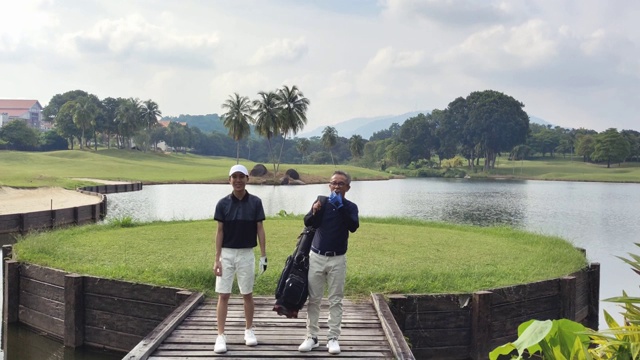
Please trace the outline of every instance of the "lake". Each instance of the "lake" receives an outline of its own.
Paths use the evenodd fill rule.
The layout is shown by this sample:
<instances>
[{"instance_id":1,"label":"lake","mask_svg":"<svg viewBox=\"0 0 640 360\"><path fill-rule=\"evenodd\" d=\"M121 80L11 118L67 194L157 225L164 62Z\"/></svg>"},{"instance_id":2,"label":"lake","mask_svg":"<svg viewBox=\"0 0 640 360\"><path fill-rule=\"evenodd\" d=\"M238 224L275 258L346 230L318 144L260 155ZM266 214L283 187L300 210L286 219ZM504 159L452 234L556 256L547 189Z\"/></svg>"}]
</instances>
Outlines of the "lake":
<instances>
[{"instance_id":1,"label":"lake","mask_svg":"<svg viewBox=\"0 0 640 360\"><path fill-rule=\"evenodd\" d=\"M628 253L640 254L640 250L633 242L640 242L640 216L637 211L640 200L640 184L534 181L450 179L425 178L421 179L399 179L384 181L355 181L346 197L358 204L361 216L383 217L394 216L481 226L503 225L538 233L559 236L586 250L588 261L601 263L600 299L621 295L623 289L633 296L637 296L640 279L618 256L628 257ZM154 185L144 186L142 191L108 195L108 213L105 221L117 218L130 217L138 221L212 219L216 201L231 192L230 185L195 184L197 185ZM267 216L275 215L282 211L294 214L305 214L316 196L329 192L327 183L301 186L271 186L247 185L248 191L262 198ZM71 354L65 353L56 359L73 360L112 360L104 354ZM619 306L601 301L600 314L604 308L619 320ZM40 358L12 357L10 350L6 360L35 360ZM600 328L606 327L602 316L600 316ZM13 346L10 335L9 349Z\"/></svg>"}]
</instances>

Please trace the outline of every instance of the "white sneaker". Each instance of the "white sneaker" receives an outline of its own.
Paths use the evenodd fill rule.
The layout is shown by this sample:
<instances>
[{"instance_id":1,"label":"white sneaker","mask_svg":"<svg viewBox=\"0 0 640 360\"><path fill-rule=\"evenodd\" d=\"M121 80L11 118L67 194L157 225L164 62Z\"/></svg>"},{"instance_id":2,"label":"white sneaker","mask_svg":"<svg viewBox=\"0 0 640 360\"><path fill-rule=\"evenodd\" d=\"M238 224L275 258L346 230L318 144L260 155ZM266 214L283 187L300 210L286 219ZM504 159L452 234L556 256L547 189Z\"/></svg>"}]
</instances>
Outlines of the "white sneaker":
<instances>
[{"instance_id":1,"label":"white sneaker","mask_svg":"<svg viewBox=\"0 0 640 360\"><path fill-rule=\"evenodd\" d=\"M245 344L248 346L255 346L259 343L258 342L253 329L245 329L244 340L245 338Z\"/></svg>"},{"instance_id":2,"label":"white sneaker","mask_svg":"<svg viewBox=\"0 0 640 360\"><path fill-rule=\"evenodd\" d=\"M330 338L327 343L326 347L328 348L328 352L331 354L340 354L341 351L340 348L337 338Z\"/></svg>"},{"instance_id":3,"label":"white sneaker","mask_svg":"<svg viewBox=\"0 0 640 360\"><path fill-rule=\"evenodd\" d=\"M216 339L214 350L215 353L224 353L227 351L226 342L226 336L223 334L219 334Z\"/></svg>"},{"instance_id":4,"label":"white sneaker","mask_svg":"<svg viewBox=\"0 0 640 360\"><path fill-rule=\"evenodd\" d=\"M299 347L299 351L302 352L308 352L312 350L313 348L317 348L319 345L318 339L314 337L307 337Z\"/></svg>"}]
</instances>

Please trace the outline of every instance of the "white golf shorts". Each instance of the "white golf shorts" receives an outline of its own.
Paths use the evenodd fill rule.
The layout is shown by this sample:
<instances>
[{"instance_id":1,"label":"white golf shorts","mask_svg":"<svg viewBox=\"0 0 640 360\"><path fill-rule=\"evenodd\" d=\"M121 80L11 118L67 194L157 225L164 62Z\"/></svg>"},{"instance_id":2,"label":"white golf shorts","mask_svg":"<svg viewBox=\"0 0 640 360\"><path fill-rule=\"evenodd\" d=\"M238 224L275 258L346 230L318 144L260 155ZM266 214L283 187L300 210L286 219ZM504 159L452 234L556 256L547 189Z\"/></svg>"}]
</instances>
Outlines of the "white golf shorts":
<instances>
[{"instance_id":1,"label":"white golf shorts","mask_svg":"<svg viewBox=\"0 0 640 360\"><path fill-rule=\"evenodd\" d=\"M244 295L252 293L255 279L255 257L253 248L234 249L232 248L222 248L221 254L222 276L216 276L215 289L217 293L231 293L234 280L234 274L237 278L240 294Z\"/></svg>"}]
</instances>

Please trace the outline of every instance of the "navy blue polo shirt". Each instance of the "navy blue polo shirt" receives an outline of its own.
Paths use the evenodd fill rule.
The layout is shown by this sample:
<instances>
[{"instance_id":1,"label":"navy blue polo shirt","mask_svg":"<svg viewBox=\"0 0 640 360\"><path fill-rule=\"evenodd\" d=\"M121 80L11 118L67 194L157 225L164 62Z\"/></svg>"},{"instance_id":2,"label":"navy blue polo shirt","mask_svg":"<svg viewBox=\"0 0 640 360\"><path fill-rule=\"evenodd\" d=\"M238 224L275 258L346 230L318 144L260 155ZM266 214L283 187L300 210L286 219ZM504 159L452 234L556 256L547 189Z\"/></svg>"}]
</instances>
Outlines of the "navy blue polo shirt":
<instances>
[{"instance_id":1,"label":"navy blue polo shirt","mask_svg":"<svg viewBox=\"0 0 640 360\"><path fill-rule=\"evenodd\" d=\"M231 193L218 201L215 211L214 220L218 221L223 223L223 242L222 247L229 248L252 248L257 246L257 223L265 220L265 215L262 203L260 198L247 192L241 201Z\"/></svg>"}]
</instances>

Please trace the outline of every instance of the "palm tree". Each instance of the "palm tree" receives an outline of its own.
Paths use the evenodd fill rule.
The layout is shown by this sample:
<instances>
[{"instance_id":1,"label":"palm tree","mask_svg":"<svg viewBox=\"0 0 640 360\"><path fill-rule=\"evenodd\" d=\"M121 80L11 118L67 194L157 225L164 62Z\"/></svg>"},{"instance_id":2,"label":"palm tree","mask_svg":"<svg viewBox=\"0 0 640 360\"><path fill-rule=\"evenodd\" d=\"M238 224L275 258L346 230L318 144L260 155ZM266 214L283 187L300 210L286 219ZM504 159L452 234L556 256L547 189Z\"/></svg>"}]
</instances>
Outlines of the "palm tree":
<instances>
[{"instance_id":1,"label":"palm tree","mask_svg":"<svg viewBox=\"0 0 640 360\"><path fill-rule=\"evenodd\" d=\"M296 145L296 149L301 153L302 157L302 163L304 163L304 158L309 148L310 144L310 140L307 138L302 138L297 140Z\"/></svg>"},{"instance_id":2,"label":"palm tree","mask_svg":"<svg viewBox=\"0 0 640 360\"><path fill-rule=\"evenodd\" d=\"M363 155L364 147L365 144L363 138L359 135L353 135L349 140L349 147L353 157L357 159L358 159Z\"/></svg>"},{"instance_id":3,"label":"palm tree","mask_svg":"<svg viewBox=\"0 0 640 360\"><path fill-rule=\"evenodd\" d=\"M239 163L239 155L240 141L250 133L250 129L249 122L254 122L254 121L251 115L252 110L249 98L245 96L241 97L238 93L234 93L234 95L230 95L228 100L227 100L222 104L222 108L228 110L222 117L223 125L229 130L228 134L237 142L237 163Z\"/></svg>"},{"instance_id":4,"label":"palm tree","mask_svg":"<svg viewBox=\"0 0 640 360\"><path fill-rule=\"evenodd\" d=\"M269 158L273 163L274 177L276 173L276 165L275 158L272 147L271 140L274 136L280 133L278 117L280 108L279 107L281 100L276 92L265 92L261 91L258 93L261 99L253 101L253 109L252 114L255 118L256 132L267 139L269 150Z\"/></svg>"},{"instance_id":5,"label":"palm tree","mask_svg":"<svg viewBox=\"0 0 640 360\"><path fill-rule=\"evenodd\" d=\"M158 121L158 117L162 114L159 108L157 103L151 100L147 100L142 103L141 114L147 133L146 139L151 139L151 129L159 125ZM145 144L144 151L146 152L148 145L149 144Z\"/></svg>"},{"instance_id":6,"label":"palm tree","mask_svg":"<svg viewBox=\"0 0 640 360\"><path fill-rule=\"evenodd\" d=\"M128 146L131 147L130 140L132 135L145 125L142 124L141 105L139 100L135 98L129 98L127 99L121 99L120 104L116 112L116 118L119 125L119 131L122 137L122 145L124 146L128 138Z\"/></svg>"},{"instance_id":7,"label":"palm tree","mask_svg":"<svg viewBox=\"0 0 640 360\"><path fill-rule=\"evenodd\" d=\"M337 131L334 127L328 126L323 129L321 140L324 146L329 150L331 157L333 165L335 166L335 162L332 153L331 148L336 145L338 135Z\"/></svg>"},{"instance_id":8,"label":"palm tree","mask_svg":"<svg viewBox=\"0 0 640 360\"><path fill-rule=\"evenodd\" d=\"M74 124L80 128L81 134L80 149L82 149L85 142L85 130L90 126L95 124L95 119L98 110L97 106L93 103L89 97L81 97L75 100L75 104L73 110L73 120Z\"/></svg>"},{"instance_id":9,"label":"palm tree","mask_svg":"<svg viewBox=\"0 0 640 360\"><path fill-rule=\"evenodd\" d=\"M305 98L302 92L295 85L289 88L286 84L283 88L278 90L278 94L280 98L279 109L280 107L279 120L279 127L280 133L283 137L283 140L278 159L276 170L277 173L279 166L282 153L285 143L287 135L291 133L294 135L298 133L307 123L306 112L310 103L309 99Z\"/></svg>"}]
</instances>

